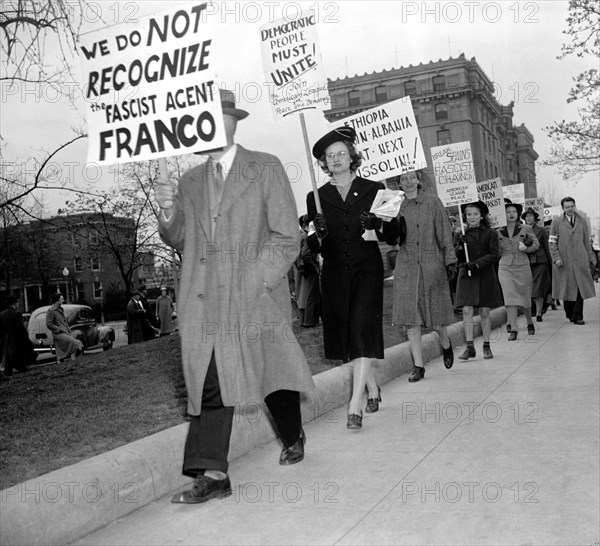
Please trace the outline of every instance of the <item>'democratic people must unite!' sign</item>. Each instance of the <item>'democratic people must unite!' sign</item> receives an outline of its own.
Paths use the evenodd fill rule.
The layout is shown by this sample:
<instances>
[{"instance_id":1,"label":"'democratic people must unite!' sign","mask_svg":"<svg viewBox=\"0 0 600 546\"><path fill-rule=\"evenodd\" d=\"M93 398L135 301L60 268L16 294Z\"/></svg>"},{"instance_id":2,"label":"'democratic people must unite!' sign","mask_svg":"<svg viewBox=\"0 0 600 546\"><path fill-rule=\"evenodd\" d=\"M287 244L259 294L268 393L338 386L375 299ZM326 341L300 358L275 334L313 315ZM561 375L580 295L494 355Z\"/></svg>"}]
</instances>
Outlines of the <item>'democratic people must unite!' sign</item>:
<instances>
[{"instance_id":1,"label":"'democratic people must unite!' sign","mask_svg":"<svg viewBox=\"0 0 600 546\"><path fill-rule=\"evenodd\" d=\"M313 9L299 13L298 17L293 19L283 18L261 27L260 31L264 71L269 91L269 96L275 118L279 119L295 112L307 109L322 109L330 104L329 92L318 45L317 28L317 17Z\"/></svg>"},{"instance_id":2,"label":"'democratic people must unite!' sign","mask_svg":"<svg viewBox=\"0 0 600 546\"><path fill-rule=\"evenodd\" d=\"M469 141L455 143L431 148L431 154L438 196L445 207L478 201L478 195L470 145Z\"/></svg>"},{"instance_id":3,"label":"'democratic people must unite!' sign","mask_svg":"<svg viewBox=\"0 0 600 546\"><path fill-rule=\"evenodd\" d=\"M419 134L410 97L406 96L391 102L364 111L341 120L342 123L355 129L357 134L357 148L363 156L363 162L358 171L359 175L367 179L379 181L395 176L420 169L426 166L426 161Z\"/></svg>"},{"instance_id":4,"label":"'democratic people must unite!' sign","mask_svg":"<svg viewBox=\"0 0 600 546\"><path fill-rule=\"evenodd\" d=\"M84 95L86 100L89 138L88 161L103 164L131 162L201 151L226 145L226 140L218 88L214 84L215 70L211 63L214 27L206 23L205 11L208 4L204 3L183 8L175 9L139 20L135 26L126 24L109 27L81 35L79 47L84 77Z\"/></svg>"}]
</instances>

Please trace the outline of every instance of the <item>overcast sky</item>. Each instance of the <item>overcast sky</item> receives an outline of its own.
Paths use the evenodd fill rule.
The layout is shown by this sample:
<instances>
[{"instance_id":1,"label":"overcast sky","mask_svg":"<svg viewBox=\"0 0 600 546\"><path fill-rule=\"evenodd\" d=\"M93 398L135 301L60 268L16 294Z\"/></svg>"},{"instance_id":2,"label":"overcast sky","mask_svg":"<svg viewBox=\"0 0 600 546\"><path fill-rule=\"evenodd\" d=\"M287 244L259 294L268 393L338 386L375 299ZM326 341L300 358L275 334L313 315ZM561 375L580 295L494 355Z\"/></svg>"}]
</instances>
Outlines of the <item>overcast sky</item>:
<instances>
[{"instance_id":1,"label":"overcast sky","mask_svg":"<svg viewBox=\"0 0 600 546\"><path fill-rule=\"evenodd\" d=\"M535 138L534 147L542 159L549 154L550 142L541 129L558 119L576 119L576 106L565 103L574 75L591 65L592 59L582 60L572 56L560 61L556 58L566 37L561 32L566 29L567 1L555 0L516 2L460 1L456 2L362 1L343 0L334 2L214 2L212 19L221 26L211 52L217 71L217 81L238 92L239 105L250 112L250 117L238 124L237 140L246 147L276 153L285 164L297 164L301 168L288 170L300 212L304 211L305 195L310 189L310 179L298 115L275 122L266 92L256 97L257 89L265 89L259 34L260 26L286 15L294 16L300 8L315 8L319 21L318 32L325 74L332 79L456 57L463 52L467 58L475 58L488 77L495 82L496 97L502 105L514 101L514 124L525 123ZM66 101L56 99L54 91L49 88L38 92L28 90L2 99L2 133L5 139L3 152L5 160L28 157L53 148L72 137L71 128L86 123L82 99L77 101L78 109L72 109ZM107 25L130 21L133 26L137 18L175 7L177 2L89 2L102 13L102 20L89 10L83 30L95 30ZM586 212L596 225L599 214L598 174L589 175L576 184L565 183L553 169L540 168L537 182L554 184L562 195L574 195L579 208ZM58 156L63 176L106 185L107 176L99 177L96 168L86 166L86 142L81 142ZM306 118L311 146L326 130L327 125L321 112L307 112ZM51 213L64 204L65 197L47 193L46 200ZM81 79L78 59L73 59L75 79Z\"/></svg>"}]
</instances>

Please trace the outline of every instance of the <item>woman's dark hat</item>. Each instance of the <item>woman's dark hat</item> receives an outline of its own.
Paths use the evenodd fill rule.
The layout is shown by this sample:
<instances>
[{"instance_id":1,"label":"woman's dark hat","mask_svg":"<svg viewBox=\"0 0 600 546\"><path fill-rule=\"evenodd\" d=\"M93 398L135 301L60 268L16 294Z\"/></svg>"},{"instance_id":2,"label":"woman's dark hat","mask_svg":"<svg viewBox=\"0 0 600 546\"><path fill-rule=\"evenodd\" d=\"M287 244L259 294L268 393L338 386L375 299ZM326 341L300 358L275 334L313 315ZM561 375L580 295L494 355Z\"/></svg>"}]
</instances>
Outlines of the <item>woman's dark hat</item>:
<instances>
[{"instance_id":1,"label":"woman's dark hat","mask_svg":"<svg viewBox=\"0 0 600 546\"><path fill-rule=\"evenodd\" d=\"M509 200L505 198L505 209L510 206L510 207L514 207L517 211L517 215L520 217L522 213L523 209L523 207L521 204L513 203Z\"/></svg>"},{"instance_id":2,"label":"woman's dark hat","mask_svg":"<svg viewBox=\"0 0 600 546\"><path fill-rule=\"evenodd\" d=\"M526 209L521 216L522 219L525 220L526 215L529 213L533 214L535 217L536 222L539 218L539 214L536 210L531 207L530 207Z\"/></svg>"},{"instance_id":3,"label":"woman's dark hat","mask_svg":"<svg viewBox=\"0 0 600 546\"><path fill-rule=\"evenodd\" d=\"M335 129L328 133L316 142L312 150L312 154L316 159L320 159L327 147L336 142L340 141L353 143L356 138L356 132L352 127L344 126Z\"/></svg>"},{"instance_id":4,"label":"woman's dark hat","mask_svg":"<svg viewBox=\"0 0 600 546\"><path fill-rule=\"evenodd\" d=\"M480 200L479 201L468 203L461 205L461 214L465 214L465 212L466 208L470 206L478 208L480 211L482 216L486 216L489 212L489 208L488 207L485 203Z\"/></svg>"},{"instance_id":5,"label":"woman's dark hat","mask_svg":"<svg viewBox=\"0 0 600 546\"><path fill-rule=\"evenodd\" d=\"M235 95L232 91L224 89L220 89L220 95L222 110L223 114L227 114L237 118L239 121L245 118L250 114L246 111L241 109L236 108L235 99Z\"/></svg>"}]
</instances>

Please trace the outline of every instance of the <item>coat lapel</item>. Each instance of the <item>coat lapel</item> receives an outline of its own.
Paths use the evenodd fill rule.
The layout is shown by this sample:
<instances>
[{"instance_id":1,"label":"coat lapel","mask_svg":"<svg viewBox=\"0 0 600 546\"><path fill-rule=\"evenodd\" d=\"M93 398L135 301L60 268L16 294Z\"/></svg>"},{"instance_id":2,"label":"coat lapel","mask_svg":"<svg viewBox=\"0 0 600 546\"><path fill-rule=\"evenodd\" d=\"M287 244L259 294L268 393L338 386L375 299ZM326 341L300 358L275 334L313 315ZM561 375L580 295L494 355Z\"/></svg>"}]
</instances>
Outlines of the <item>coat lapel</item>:
<instances>
[{"instance_id":1,"label":"coat lapel","mask_svg":"<svg viewBox=\"0 0 600 546\"><path fill-rule=\"evenodd\" d=\"M261 170L266 166L257 164L247 157L248 153L247 150L238 144L238 148L234 160L233 164L224 182L223 192L219 210L219 214L222 215L240 198L249 185L251 180L256 180L260 175ZM246 172L251 178L245 176Z\"/></svg>"},{"instance_id":2,"label":"coat lapel","mask_svg":"<svg viewBox=\"0 0 600 546\"><path fill-rule=\"evenodd\" d=\"M347 208L338 191L331 183L327 183L319 189L319 195L321 199L338 208L345 210Z\"/></svg>"},{"instance_id":3,"label":"coat lapel","mask_svg":"<svg viewBox=\"0 0 600 546\"><path fill-rule=\"evenodd\" d=\"M360 201L369 194L369 190L372 188L372 184L368 181L361 178L357 178L353 181L345 203L348 208L350 208Z\"/></svg>"}]
</instances>

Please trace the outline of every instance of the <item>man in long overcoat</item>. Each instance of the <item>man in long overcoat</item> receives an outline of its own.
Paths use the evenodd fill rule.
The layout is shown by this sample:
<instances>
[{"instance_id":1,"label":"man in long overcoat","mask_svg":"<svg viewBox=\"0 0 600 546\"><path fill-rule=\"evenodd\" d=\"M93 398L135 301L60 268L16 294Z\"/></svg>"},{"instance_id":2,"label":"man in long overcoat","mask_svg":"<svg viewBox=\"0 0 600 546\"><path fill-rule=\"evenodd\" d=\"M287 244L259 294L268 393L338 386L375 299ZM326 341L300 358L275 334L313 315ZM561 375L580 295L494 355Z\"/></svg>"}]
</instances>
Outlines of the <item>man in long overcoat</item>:
<instances>
[{"instance_id":1,"label":"man in long overcoat","mask_svg":"<svg viewBox=\"0 0 600 546\"><path fill-rule=\"evenodd\" d=\"M587 221L575 211L575 200L571 197L565 197L560 201L564 212L561 217L553 219L550 229L549 244L553 262L552 289L552 297L564 301L565 314L570 321L578 325L584 325L583 314L583 300L594 297L595 293L594 285L590 266L596 266L596 257L592 249Z\"/></svg>"},{"instance_id":2,"label":"man in long overcoat","mask_svg":"<svg viewBox=\"0 0 600 546\"><path fill-rule=\"evenodd\" d=\"M227 140L225 148L209 152L207 161L184 173L176 190L173 181L161 179L154 193L161 209L159 230L166 243L183 252L178 310L184 374L188 393L188 413L192 416L185 448L183 473L196 478L192 489L176 495L171 502L196 503L231 494L227 458L234 411L264 399L274 421L283 445L279 463L285 465L299 462L304 456L304 439L300 410L300 392L315 388L303 351L292 334L290 319L291 313L287 274L298 253L299 236L295 201L281 162L275 156L248 150L234 143L235 125L249 114L235 107L233 92L222 90L221 97Z\"/></svg>"},{"instance_id":3,"label":"man in long overcoat","mask_svg":"<svg viewBox=\"0 0 600 546\"><path fill-rule=\"evenodd\" d=\"M4 375L11 376L15 368L21 372L27 371L28 367L35 362L37 356L24 325L22 313L18 310L20 302L17 298L11 295L6 298L7 307L4 311L0 313L0 359L3 363L4 367Z\"/></svg>"}]
</instances>

